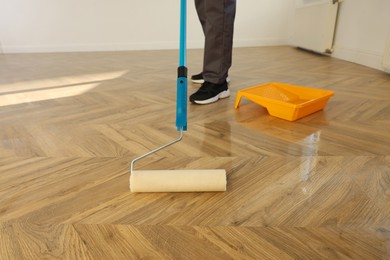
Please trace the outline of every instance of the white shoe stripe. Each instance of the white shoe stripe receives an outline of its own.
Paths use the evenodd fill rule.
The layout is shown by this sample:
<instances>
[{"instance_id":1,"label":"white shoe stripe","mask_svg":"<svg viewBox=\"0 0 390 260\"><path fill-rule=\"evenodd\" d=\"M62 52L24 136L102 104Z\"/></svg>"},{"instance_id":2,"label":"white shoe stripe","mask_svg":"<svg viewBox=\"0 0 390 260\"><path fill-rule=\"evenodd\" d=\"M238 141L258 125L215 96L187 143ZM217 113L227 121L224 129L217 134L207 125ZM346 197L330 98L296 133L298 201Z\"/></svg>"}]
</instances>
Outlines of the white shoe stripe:
<instances>
[{"instance_id":1,"label":"white shoe stripe","mask_svg":"<svg viewBox=\"0 0 390 260\"><path fill-rule=\"evenodd\" d=\"M203 84L204 83L204 79L194 80L191 79L192 82L196 84Z\"/></svg>"},{"instance_id":2,"label":"white shoe stripe","mask_svg":"<svg viewBox=\"0 0 390 260\"><path fill-rule=\"evenodd\" d=\"M206 81L203 79L196 79L198 80L191 79L191 83L192 82L196 84L202 84ZM230 83L230 79L228 76L226 79L227 84L228 83Z\"/></svg>"}]
</instances>

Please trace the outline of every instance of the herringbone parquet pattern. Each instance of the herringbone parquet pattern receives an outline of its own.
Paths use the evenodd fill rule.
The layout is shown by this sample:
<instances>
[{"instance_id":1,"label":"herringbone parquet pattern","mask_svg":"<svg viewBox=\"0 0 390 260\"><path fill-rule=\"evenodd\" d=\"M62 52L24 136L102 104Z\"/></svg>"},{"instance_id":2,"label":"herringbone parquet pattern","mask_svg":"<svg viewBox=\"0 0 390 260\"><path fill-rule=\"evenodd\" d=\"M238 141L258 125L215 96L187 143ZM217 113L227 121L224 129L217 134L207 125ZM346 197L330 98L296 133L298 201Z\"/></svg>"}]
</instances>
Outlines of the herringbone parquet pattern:
<instances>
[{"instance_id":1,"label":"herringbone parquet pattern","mask_svg":"<svg viewBox=\"0 0 390 260\"><path fill-rule=\"evenodd\" d=\"M234 65L230 72L232 97L207 106L188 105L189 126L183 141L140 162L136 167L147 169L185 169L226 168L228 176L227 193L187 193L131 194L128 188L129 160L176 138L178 134L174 128L177 55L176 51L160 51L1 55L0 61L0 259L323 259L388 259L390 255L390 78L385 73L358 65L288 47L260 47L234 49ZM239 110L234 110L235 93L240 89L258 85L273 81L333 90L335 94L324 110L294 122L289 122L269 116L264 108L243 99ZM188 56L190 75L200 71L202 50L189 50ZM197 86L189 84L189 93L195 91Z\"/></svg>"}]
</instances>

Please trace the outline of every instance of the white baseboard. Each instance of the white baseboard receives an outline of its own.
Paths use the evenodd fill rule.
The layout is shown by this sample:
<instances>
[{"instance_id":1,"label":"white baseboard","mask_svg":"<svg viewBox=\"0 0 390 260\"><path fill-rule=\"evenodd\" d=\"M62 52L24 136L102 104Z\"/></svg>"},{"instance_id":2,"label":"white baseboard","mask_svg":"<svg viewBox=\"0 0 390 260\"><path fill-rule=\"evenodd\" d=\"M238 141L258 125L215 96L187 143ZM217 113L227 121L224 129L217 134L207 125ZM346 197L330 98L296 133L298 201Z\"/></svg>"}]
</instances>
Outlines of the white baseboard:
<instances>
[{"instance_id":1,"label":"white baseboard","mask_svg":"<svg viewBox=\"0 0 390 260\"><path fill-rule=\"evenodd\" d=\"M82 52L105 51L116 51L139 50L144 50L167 49L177 49L179 45L175 42L151 42L147 43L120 43L98 44L87 44L51 45L14 45L10 46L6 45L3 45L3 49L4 53L39 53L62 52Z\"/></svg>"},{"instance_id":2,"label":"white baseboard","mask_svg":"<svg viewBox=\"0 0 390 260\"><path fill-rule=\"evenodd\" d=\"M234 42L234 46L237 47L249 47L266 46L270 46L287 45L288 43L288 39L286 38L263 38L259 39L235 39Z\"/></svg>"},{"instance_id":3,"label":"white baseboard","mask_svg":"<svg viewBox=\"0 0 390 260\"><path fill-rule=\"evenodd\" d=\"M347 47L335 45L334 47L334 51L331 56L337 58L355 63L376 69L384 71L384 69L382 66L383 53L378 52L370 50L359 49L355 49Z\"/></svg>"},{"instance_id":4,"label":"white baseboard","mask_svg":"<svg viewBox=\"0 0 390 260\"><path fill-rule=\"evenodd\" d=\"M5 53L30 53L65 52L81 52L104 51L118 51L141 50L151 50L174 49L178 49L179 45L179 41L166 41L164 42L151 42L129 43L118 43L96 44L89 44L49 45L3 45L1 50ZM261 46L284 45L288 43L287 39L271 38L267 39L234 39L234 47L246 47ZM204 44L203 40L187 41L187 48L203 48Z\"/></svg>"}]
</instances>

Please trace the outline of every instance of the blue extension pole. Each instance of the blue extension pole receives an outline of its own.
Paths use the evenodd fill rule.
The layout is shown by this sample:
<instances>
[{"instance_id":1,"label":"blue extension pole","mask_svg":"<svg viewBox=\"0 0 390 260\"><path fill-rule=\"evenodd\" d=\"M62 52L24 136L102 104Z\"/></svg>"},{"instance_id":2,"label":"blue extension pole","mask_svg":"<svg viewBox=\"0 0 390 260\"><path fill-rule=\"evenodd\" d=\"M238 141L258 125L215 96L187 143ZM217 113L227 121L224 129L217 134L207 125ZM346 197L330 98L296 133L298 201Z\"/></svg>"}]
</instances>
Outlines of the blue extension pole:
<instances>
[{"instance_id":1,"label":"blue extension pole","mask_svg":"<svg viewBox=\"0 0 390 260\"><path fill-rule=\"evenodd\" d=\"M187 130L187 78L186 55L186 22L187 0L180 0L180 31L179 62L177 84L176 111L176 126L178 131L183 130Z\"/></svg>"}]
</instances>

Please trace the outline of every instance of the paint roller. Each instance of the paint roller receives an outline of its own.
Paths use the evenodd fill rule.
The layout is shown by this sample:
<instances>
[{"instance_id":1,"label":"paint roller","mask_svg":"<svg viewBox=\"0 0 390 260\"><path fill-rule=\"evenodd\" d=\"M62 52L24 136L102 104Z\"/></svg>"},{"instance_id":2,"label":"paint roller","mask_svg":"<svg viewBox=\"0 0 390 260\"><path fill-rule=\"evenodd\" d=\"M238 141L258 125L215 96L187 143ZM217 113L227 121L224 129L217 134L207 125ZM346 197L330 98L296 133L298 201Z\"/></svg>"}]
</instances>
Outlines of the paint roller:
<instances>
[{"instance_id":1,"label":"paint roller","mask_svg":"<svg viewBox=\"0 0 390 260\"><path fill-rule=\"evenodd\" d=\"M222 169L192 170L134 170L135 162L139 161L147 156L157 152L182 140L183 138L183 132L187 130L187 78L186 57L186 0L181 0L180 5L180 35L179 62L177 82L176 107L176 127L180 135L177 139L132 160L130 172L130 192L207 192L226 191L226 171Z\"/></svg>"}]
</instances>

